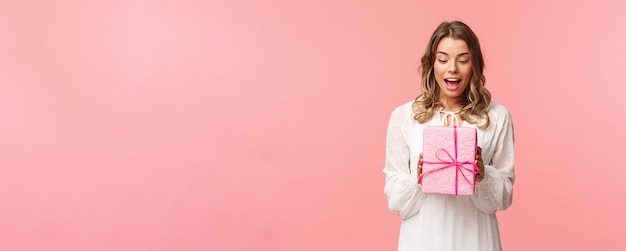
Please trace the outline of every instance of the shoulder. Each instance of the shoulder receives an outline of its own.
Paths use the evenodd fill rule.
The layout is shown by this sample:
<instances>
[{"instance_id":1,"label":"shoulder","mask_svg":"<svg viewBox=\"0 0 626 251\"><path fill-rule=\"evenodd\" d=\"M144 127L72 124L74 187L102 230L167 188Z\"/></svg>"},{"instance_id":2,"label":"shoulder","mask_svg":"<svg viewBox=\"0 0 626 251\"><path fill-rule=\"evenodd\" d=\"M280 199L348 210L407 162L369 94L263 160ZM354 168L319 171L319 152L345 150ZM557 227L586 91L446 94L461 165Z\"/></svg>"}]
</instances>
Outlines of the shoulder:
<instances>
[{"instance_id":1,"label":"shoulder","mask_svg":"<svg viewBox=\"0 0 626 251\"><path fill-rule=\"evenodd\" d=\"M494 122L498 122L511 120L511 115L507 107L499 103L495 102L491 101L493 102L490 102L489 110L488 114L489 112L490 119L494 121Z\"/></svg>"},{"instance_id":2,"label":"shoulder","mask_svg":"<svg viewBox=\"0 0 626 251\"><path fill-rule=\"evenodd\" d=\"M397 122L395 123L405 122L409 119L413 117L413 110L412 106L414 102L413 100L412 100L396 107L394 109L392 112L390 120Z\"/></svg>"}]
</instances>

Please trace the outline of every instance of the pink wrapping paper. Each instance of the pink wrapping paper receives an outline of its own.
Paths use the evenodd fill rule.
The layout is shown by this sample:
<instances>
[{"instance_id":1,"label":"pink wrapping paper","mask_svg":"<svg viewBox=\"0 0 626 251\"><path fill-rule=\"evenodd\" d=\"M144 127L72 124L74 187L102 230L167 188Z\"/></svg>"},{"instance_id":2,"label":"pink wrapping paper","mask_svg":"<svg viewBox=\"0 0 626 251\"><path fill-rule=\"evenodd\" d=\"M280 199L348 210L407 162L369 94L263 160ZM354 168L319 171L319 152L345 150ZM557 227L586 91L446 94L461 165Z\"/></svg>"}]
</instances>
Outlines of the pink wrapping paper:
<instances>
[{"instance_id":1,"label":"pink wrapping paper","mask_svg":"<svg viewBox=\"0 0 626 251\"><path fill-rule=\"evenodd\" d=\"M437 126L429 126L424 128L423 156L422 177L420 181L422 186L422 192L427 193L465 195L472 195L474 191L474 180L477 169L474 164L477 142L477 133L475 128L465 127ZM455 130L456 132L456 143L455 140Z\"/></svg>"}]
</instances>

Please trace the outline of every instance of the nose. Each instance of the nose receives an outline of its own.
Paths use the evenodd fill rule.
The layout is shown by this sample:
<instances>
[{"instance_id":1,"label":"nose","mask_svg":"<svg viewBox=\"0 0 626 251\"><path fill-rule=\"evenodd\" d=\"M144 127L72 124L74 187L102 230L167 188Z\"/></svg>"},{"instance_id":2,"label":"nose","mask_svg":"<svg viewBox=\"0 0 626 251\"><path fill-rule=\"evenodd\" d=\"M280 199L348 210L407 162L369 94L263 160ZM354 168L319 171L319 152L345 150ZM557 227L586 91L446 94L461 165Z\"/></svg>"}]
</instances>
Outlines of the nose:
<instances>
[{"instance_id":1,"label":"nose","mask_svg":"<svg viewBox=\"0 0 626 251\"><path fill-rule=\"evenodd\" d=\"M449 65L448 71L451 73L456 73L457 68L456 63L457 62L451 62Z\"/></svg>"}]
</instances>

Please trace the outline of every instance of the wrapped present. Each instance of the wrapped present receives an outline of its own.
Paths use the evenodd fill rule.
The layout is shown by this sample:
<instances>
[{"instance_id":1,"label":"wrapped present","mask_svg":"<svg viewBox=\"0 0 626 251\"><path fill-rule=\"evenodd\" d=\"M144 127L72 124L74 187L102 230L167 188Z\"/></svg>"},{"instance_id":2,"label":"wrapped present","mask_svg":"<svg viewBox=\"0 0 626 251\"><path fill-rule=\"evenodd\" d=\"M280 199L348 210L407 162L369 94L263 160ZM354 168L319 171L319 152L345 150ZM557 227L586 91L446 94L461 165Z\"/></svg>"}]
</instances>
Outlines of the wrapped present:
<instances>
[{"instance_id":1,"label":"wrapped present","mask_svg":"<svg viewBox=\"0 0 626 251\"><path fill-rule=\"evenodd\" d=\"M478 168L474 163L476 154L477 140L477 132L475 128L468 127L434 126L429 126L424 128L423 143L423 155L422 176L419 181L422 187L422 192L427 193L462 195L472 195L474 191L474 180L475 176L478 172Z\"/></svg>"}]
</instances>

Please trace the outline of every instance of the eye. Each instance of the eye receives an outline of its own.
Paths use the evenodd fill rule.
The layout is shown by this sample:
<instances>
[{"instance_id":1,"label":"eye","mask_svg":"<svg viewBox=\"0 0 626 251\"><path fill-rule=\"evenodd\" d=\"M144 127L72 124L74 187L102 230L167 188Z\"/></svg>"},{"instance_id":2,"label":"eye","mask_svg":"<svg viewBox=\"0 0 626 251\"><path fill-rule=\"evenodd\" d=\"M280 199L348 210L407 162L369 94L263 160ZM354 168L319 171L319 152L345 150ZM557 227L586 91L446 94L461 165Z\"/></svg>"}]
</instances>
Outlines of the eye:
<instances>
[{"instance_id":1,"label":"eye","mask_svg":"<svg viewBox=\"0 0 626 251\"><path fill-rule=\"evenodd\" d=\"M459 63L464 64L470 63L469 62L469 60L459 60Z\"/></svg>"},{"instance_id":2,"label":"eye","mask_svg":"<svg viewBox=\"0 0 626 251\"><path fill-rule=\"evenodd\" d=\"M438 59L439 62L443 64L447 62L447 60L443 59Z\"/></svg>"}]
</instances>

